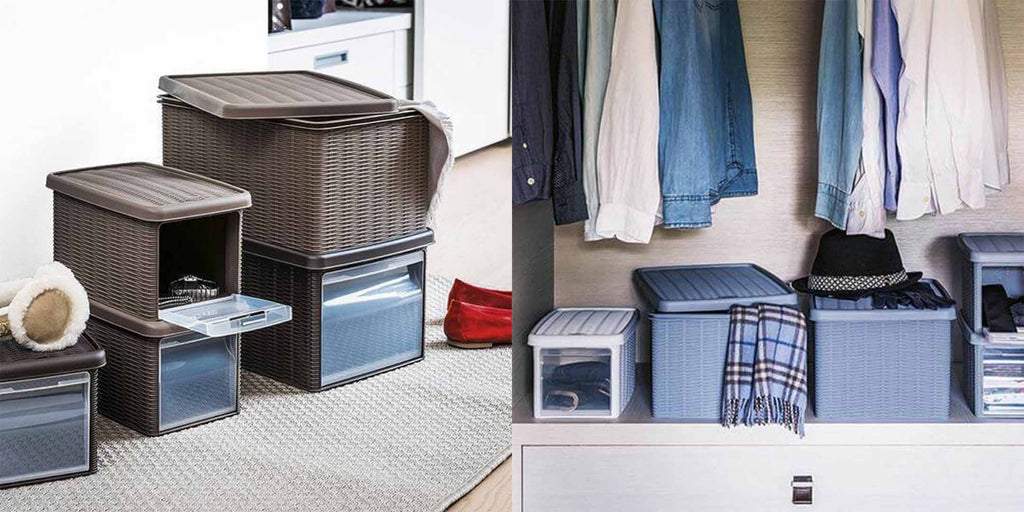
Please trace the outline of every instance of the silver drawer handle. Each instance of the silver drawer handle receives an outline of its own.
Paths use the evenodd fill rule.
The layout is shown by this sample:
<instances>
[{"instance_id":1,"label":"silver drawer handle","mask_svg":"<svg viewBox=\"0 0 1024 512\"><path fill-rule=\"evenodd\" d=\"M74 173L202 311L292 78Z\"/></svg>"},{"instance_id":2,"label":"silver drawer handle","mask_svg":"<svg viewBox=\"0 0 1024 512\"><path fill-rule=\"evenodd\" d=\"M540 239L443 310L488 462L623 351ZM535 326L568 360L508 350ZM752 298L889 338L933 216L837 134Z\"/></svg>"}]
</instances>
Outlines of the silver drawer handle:
<instances>
[{"instance_id":1,"label":"silver drawer handle","mask_svg":"<svg viewBox=\"0 0 1024 512\"><path fill-rule=\"evenodd\" d=\"M322 55L315 57L314 62L314 69L318 69L326 67L342 65L348 63L348 50L343 50L345 51Z\"/></svg>"}]
</instances>

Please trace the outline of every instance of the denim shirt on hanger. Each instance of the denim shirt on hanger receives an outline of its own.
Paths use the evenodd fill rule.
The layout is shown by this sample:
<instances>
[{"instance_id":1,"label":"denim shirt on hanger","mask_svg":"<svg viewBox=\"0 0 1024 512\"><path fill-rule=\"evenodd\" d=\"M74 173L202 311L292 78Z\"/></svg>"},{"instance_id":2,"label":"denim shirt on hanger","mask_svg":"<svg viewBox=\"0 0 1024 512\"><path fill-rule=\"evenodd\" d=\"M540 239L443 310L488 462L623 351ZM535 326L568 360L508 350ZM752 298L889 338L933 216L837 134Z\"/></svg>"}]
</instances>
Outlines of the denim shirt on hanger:
<instances>
[{"instance_id":1,"label":"denim shirt on hanger","mask_svg":"<svg viewBox=\"0 0 1024 512\"><path fill-rule=\"evenodd\" d=\"M661 55L659 156L664 226L670 228L697 228L711 226L711 206L722 198L755 195L758 191L754 148L752 107L738 6L735 0L706 0L702 1L654 0Z\"/></svg>"},{"instance_id":2,"label":"denim shirt on hanger","mask_svg":"<svg viewBox=\"0 0 1024 512\"><path fill-rule=\"evenodd\" d=\"M849 197L860 160L863 131L862 122L862 83L861 40L858 28L857 1L825 0L818 70L817 120L818 136L818 182L815 215L830 222L839 229L846 229Z\"/></svg>"},{"instance_id":3,"label":"denim shirt on hanger","mask_svg":"<svg viewBox=\"0 0 1024 512\"><path fill-rule=\"evenodd\" d=\"M550 65L545 4L543 0L513 0L511 4L511 27L515 49L512 53L513 103L512 135L513 139L513 204L518 205L550 197L550 175L553 146L553 126Z\"/></svg>"}]
</instances>

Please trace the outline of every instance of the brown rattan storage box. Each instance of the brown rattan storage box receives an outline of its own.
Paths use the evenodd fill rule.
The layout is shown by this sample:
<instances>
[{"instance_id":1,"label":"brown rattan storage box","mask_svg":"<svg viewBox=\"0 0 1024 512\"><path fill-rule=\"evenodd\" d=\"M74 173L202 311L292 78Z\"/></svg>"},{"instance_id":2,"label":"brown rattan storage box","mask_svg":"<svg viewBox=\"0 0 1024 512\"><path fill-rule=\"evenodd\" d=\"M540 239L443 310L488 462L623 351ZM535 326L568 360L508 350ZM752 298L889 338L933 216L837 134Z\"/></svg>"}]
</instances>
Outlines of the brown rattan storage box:
<instances>
[{"instance_id":1,"label":"brown rattan storage box","mask_svg":"<svg viewBox=\"0 0 1024 512\"><path fill-rule=\"evenodd\" d=\"M47 185L54 190L54 258L71 268L90 295L91 318L86 331L106 350L107 364L99 373L107 391L99 397L99 413L145 434L159 435L238 414L239 334L289 320L289 307L240 295L241 210L249 206L249 192L202 176L152 164L134 163L54 173L47 178ZM200 294L194 303L160 308L160 297L176 298L171 284L189 276L213 282L216 290Z\"/></svg>"},{"instance_id":2,"label":"brown rattan storage box","mask_svg":"<svg viewBox=\"0 0 1024 512\"><path fill-rule=\"evenodd\" d=\"M248 189L253 194L253 207L247 212L244 238L308 254L327 254L405 237L425 229L428 206L429 129L427 120L415 110L396 110L395 100L352 83L310 72L280 72L272 73L178 77L162 77L160 88L174 97L163 97L163 163Z\"/></svg>"},{"instance_id":3,"label":"brown rattan storage box","mask_svg":"<svg viewBox=\"0 0 1024 512\"><path fill-rule=\"evenodd\" d=\"M91 474L96 471L95 423L97 398L97 370L105 364L105 354L86 333L75 345L59 351L35 352L20 346L10 337L0 337L0 489Z\"/></svg>"},{"instance_id":4,"label":"brown rattan storage box","mask_svg":"<svg viewBox=\"0 0 1024 512\"><path fill-rule=\"evenodd\" d=\"M54 192L54 258L69 267L87 290L93 307L116 309L144 320L157 320L159 297L167 295L171 282L187 273L217 282L221 296L239 291L240 237L241 211L252 203L249 193L239 188L191 173L146 163L123 164L58 172L49 175L46 183Z\"/></svg>"},{"instance_id":5,"label":"brown rattan storage box","mask_svg":"<svg viewBox=\"0 0 1024 512\"><path fill-rule=\"evenodd\" d=\"M99 373L105 387L99 399L99 413L147 436L157 436L206 423L238 414L239 360L239 335L210 337L164 322L149 322L115 312L104 320L95 315L89 321L87 331L107 350L108 364Z\"/></svg>"},{"instance_id":6,"label":"brown rattan storage box","mask_svg":"<svg viewBox=\"0 0 1024 512\"><path fill-rule=\"evenodd\" d=\"M242 280L244 292L293 305L292 322L246 335L246 347L241 359L243 368L307 391L318 391L341 385L422 360L424 352L425 247L433 241L433 231L425 230L416 234L361 249L314 257L248 240L244 243Z\"/></svg>"}]
</instances>

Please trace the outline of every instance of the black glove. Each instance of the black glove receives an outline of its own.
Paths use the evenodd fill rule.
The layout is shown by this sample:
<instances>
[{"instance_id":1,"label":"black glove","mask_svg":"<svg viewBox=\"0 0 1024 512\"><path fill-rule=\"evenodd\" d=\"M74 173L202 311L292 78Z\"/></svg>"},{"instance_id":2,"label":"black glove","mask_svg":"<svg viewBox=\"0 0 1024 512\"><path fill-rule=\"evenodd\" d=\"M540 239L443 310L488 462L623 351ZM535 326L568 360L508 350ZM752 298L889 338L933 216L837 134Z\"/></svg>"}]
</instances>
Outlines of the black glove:
<instances>
[{"instance_id":1,"label":"black glove","mask_svg":"<svg viewBox=\"0 0 1024 512\"><path fill-rule=\"evenodd\" d=\"M938 295L925 283L916 283L906 288L894 291L884 291L872 293L872 305L874 309L898 309L902 307L906 308L935 310L941 308L953 306L955 301Z\"/></svg>"}]
</instances>

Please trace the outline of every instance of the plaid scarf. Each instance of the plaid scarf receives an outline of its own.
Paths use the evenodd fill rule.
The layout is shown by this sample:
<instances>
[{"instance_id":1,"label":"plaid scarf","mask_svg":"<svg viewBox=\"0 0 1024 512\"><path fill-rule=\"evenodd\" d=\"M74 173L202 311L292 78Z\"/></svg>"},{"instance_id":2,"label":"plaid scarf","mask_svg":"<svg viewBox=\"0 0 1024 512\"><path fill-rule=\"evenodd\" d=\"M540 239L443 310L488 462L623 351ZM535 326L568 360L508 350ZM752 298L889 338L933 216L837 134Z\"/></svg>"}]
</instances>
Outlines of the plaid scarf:
<instances>
[{"instance_id":1,"label":"plaid scarf","mask_svg":"<svg viewBox=\"0 0 1024 512\"><path fill-rule=\"evenodd\" d=\"M730 324L726 360L721 419L723 426L748 425L779 424L803 437L804 433L804 416L807 399L806 343L807 333L806 320L800 311L791 307L763 304L751 306L733 306L730 310Z\"/></svg>"}]
</instances>

